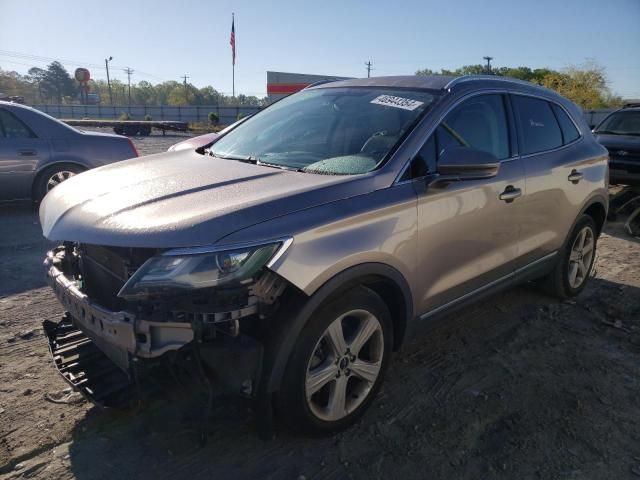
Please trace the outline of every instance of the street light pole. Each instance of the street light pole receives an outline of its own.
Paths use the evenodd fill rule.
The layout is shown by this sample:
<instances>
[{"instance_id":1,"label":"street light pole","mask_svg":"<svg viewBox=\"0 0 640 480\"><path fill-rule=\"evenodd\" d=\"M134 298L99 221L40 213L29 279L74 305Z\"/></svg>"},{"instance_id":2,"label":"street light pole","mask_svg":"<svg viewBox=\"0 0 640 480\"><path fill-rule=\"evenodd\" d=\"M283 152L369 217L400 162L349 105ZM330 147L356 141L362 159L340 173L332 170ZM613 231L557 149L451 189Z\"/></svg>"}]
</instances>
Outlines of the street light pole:
<instances>
[{"instance_id":1,"label":"street light pole","mask_svg":"<svg viewBox=\"0 0 640 480\"><path fill-rule=\"evenodd\" d=\"M491 74L491 60L493 60L493 57L489 56L484 56L483 59L485 59L487 62L486 71L487 69L487 74Z\"/></svg>"},{"instance_id":2,"label":"street light pole","mask_svg":"<svg viewBox=\"0 0 640 480\"><path fill-rule=\"evenodd\" d=\"M107 76L108 87L110 100L110 104L113 105L113 99L110 81L109 73L109 69L108 62L112 60L112 56L111 56L107 59L105 59L106 72Z\"/></svg>"}]
</instances>

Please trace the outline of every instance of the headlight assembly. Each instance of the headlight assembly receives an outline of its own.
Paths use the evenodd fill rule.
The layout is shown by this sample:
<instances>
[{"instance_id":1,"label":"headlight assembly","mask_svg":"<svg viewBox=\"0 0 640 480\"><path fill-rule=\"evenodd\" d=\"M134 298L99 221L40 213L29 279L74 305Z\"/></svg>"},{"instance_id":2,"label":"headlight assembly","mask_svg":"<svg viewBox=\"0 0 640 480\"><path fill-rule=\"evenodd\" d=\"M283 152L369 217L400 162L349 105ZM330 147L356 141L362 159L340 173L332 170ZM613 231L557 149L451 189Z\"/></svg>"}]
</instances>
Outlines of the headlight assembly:
<instances>
[{"instance_id":1,"label":"headlight assembly","mask_svg":"<svg viewBox=\"0 0 640 480\"><path fill-rule=\"evenodd\" d=\"M249 280L264 266L272 263L281 255L291 242L289 239L266 244L240 247L220 250L201 248L172 250L147 260L129 279L119 292L117 296L130 300L141 298L153 293L160 294L178 290L190 290L214 287L233 283L240 284Z\"/></svg>"}]
</instances>

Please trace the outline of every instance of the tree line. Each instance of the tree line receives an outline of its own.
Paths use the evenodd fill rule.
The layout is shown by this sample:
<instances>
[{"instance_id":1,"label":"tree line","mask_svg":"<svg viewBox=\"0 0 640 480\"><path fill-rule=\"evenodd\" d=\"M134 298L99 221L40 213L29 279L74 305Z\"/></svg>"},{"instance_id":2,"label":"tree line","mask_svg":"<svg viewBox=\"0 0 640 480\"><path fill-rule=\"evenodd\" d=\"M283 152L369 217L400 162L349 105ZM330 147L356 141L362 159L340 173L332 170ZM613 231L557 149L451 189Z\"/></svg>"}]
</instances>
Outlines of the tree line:
<instances>
[{"instance_id":1,"label":"tree line","mask_svg":"<svg viewBox=\"0 0 640 480\"><path fill-rule=\"evenodd\" d=\"M532 69L524 66L516 67L494 67L489 70L483 65L466 65L454 70L443 69L436 71L427 68L416 71L416 75L449 75L490 74L515 78L532 82L554 90L573 101L584 109L592 109L618 107L622 104L622 99L610 91L605 69L594 63L588 63L577 67L569 67L560 71L547 68ZM79 85L60 62L53 62L44 69L36 67L29 69L26 75L0 69L0 92L10 96L23 96L27 104L56 103L77 103L79 99ZM210 86L198 88L191 84L169 81L153 84L147 81L140 81L130 85L131 105L234 105L261 106L268 102L267 98L261 98L240 94L235 97L227 96ZM127 105L129 101L129 86L120 80L111 80L111 96L115 105ZM89 84L91 93L99 94L102 104L111 104L108 86L106 80L91 80Z\"/></svg>"},{"instance_id":2,"label":"tree line","mask_svg":"<svg viewBox=\"0 0 640 480\"><path fill-rule=\"evenodd\" d=\"M54 61L44 69L35 67L29 69L25 76L13 71L7 71L0 68L0 92L10 96L22 96L27 104L64 104L79 103L80 86L60 62ZM240 94L234 97L223 94L211 86L199 88L190 83L185 84L175 81L167 81L155 84L145 81L130 84L131 105L228 105L259 106L265 104L268 99ZM115 79L111 82L111 96L114 105L129 105L129 88L125 82ZM90 93L98 94L102 104L111 104L107 80L93 80L89 81Z\"/></svg>"},{"instance_id":3,"label":"tree line","mask_svg":"<svg viewBox=\"0 0 640 480\"><path fill-rule=\"evenodd\" d=\"M593 62L589 62L579 66L572 66L560 71L547 68L532 69L528 67L496 67L489 69L484 65L466 65L454 70L442 69L438 72L427 68L417 71L415 75L450 75L455 76L475 74L487 74L510 77L535 83L556 91L586 110L604 108L616 108L621 106L623 102L622 98L613 94L608 86L608 80L604 68Z\"/></svg>"}]
</instances>

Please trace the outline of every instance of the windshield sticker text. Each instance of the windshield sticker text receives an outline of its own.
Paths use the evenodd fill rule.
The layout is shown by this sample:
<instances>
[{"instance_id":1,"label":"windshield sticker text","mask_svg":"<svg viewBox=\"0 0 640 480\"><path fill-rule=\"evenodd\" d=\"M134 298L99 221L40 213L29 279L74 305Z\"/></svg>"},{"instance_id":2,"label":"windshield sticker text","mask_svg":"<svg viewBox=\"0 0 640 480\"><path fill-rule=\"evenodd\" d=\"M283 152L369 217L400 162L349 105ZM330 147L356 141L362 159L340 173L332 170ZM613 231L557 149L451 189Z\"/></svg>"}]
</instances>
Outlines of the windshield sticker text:
<instances>
[{"instance_id":1,"label":"windshield sticker text","mask_svg":"<svg viewBox=\"0 0 640 480\"><path fill-rule=\"evenodd\" d=\"M388 95L380 95L371 101L370 103L375 104L392 107L408 110L412 111L419 107L425 103L416 100L400 97Z\"/></svg>"}]
</instances>

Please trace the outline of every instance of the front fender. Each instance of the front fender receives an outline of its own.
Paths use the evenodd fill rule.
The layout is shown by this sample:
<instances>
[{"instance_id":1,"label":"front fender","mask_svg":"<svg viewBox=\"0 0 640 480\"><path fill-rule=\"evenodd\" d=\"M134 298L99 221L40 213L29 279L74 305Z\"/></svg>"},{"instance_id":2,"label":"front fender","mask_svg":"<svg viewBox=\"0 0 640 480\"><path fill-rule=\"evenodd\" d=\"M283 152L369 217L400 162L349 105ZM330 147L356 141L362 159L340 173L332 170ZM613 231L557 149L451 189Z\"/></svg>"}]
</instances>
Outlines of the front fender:
<instances>
[{"instance_id":1,"label":"front fender","mask_svg":"<svg viewBox=\"0 0 640 480\"><path fill-rule=\"evenodd\" d=\"M312 296L308 296L298 290L291 289L281 300L283 307L273 319L273 327L265 342L265 354L260 391L265 394L270 394L278 390L289 358L300 334L308 321L315 311L329 299L354 286L366 283L366 279L380 278L394 283L404 296L405 312L404 325L408 324L413 317L413 306L410 287L406 280L400 272L390 266L379 263L368 263L355 266L341 272L329 280L316 290Z\"/></svg>"}]
</instances>

